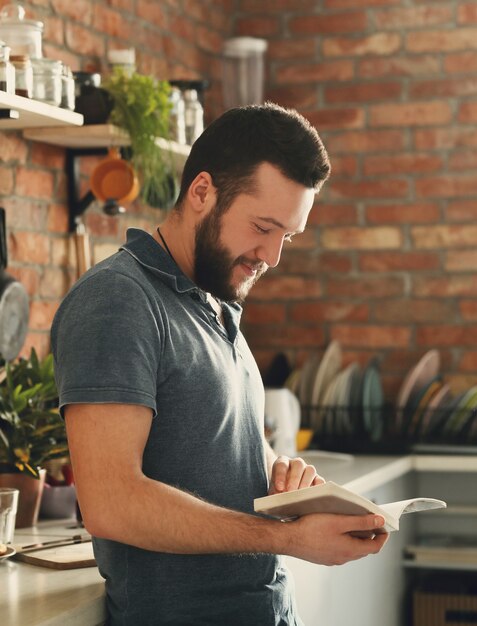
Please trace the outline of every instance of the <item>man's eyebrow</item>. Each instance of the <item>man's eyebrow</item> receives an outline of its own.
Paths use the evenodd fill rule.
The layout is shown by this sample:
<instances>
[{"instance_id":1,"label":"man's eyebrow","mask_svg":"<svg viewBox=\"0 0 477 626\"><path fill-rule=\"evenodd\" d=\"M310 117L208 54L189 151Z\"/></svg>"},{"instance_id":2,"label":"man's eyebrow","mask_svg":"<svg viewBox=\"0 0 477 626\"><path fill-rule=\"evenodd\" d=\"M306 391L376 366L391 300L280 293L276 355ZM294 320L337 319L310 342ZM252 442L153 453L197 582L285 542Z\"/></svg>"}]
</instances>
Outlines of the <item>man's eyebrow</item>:
<instances>
[{"instance_id":1,"label":"man's eyebrow","mask_svg":"<svg viewBox=\"0 0 477 626\"><path fill-rule=\"evenodd\" d=\"M285 226L280 222L274 218L273 217L269 217L257 216L257 219L259 219L264 222L269 223L275 226L284 230L287 230ZM303 232L303 230L298 230L293 232L295 232L295 234L299 234Z\"/></svg>"}]
</instances>

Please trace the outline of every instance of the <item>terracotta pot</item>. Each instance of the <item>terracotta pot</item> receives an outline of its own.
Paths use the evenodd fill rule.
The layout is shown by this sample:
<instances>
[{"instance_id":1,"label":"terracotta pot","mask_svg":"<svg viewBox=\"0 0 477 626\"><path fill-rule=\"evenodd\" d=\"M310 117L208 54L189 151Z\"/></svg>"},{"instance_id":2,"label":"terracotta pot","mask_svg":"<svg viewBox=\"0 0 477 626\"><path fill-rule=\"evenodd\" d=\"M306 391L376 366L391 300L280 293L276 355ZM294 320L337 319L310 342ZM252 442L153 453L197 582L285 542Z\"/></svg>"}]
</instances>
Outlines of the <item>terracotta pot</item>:
<instances>
[{"instance_id":1,"label":"terracotta pot","mask_svg":"<svg viewBox=\"0 0 477 626\"><path fill-rule=\"evenodd\" d=\"M46 473L46 469L40 469L40 479L33 478L22 473L0 473L0 487L7 487L19 489L19 497L15 528L25 528L33 526L37 523L40 508L41 498L45 482Z\"/></svg>"}]
</instances>

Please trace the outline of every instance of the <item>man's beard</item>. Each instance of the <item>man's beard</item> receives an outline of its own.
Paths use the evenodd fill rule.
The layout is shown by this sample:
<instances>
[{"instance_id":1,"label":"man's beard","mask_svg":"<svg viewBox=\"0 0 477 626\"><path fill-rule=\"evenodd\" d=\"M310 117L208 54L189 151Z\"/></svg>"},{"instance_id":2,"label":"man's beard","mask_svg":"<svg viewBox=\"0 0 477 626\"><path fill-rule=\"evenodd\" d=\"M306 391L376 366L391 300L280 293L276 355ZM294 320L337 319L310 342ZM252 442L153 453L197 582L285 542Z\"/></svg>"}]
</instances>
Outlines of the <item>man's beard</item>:
<instances>
[{"instance_id":1,"label":"man's beard","mask_svg":"<svg viewBox=\"0 0 477 626\"><path fill-rule=\"evenodd\" d=\"M195 282L200 288L221 300L228 302L242 302L251 288L262 274L267 270L266 264L255 260L251 260L241 256L234 260L225 246L220 243L221 227L221 217L215 208L196 226L195 245L194 274ZM237 287L232 284L232 275L235 267L243 262L256 270L255 275L242 281Z\"/></svg>"}]
</instances>

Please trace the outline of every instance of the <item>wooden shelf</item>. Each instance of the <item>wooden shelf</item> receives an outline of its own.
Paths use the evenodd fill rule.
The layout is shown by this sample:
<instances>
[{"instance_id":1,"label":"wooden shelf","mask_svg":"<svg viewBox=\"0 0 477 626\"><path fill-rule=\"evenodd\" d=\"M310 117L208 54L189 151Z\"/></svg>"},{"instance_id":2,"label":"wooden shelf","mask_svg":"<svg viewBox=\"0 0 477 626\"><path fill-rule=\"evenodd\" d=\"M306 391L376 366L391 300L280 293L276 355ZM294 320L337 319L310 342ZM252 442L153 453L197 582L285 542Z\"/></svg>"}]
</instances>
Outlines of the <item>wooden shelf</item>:
<instances>
[{"instance_id":1,"label":"wooden shelf","mask_svg":"<svg viewBox=\"0 0 477 626\"><path fill-rule=\"evenodd\" d=\"M129 136L124 130L111 124L102 124L98 125L86 125L81 127L55 128L39 128L24 130L24 138L68 148L80 149L85 148L106 148L114 146L126 146L130 144ZM159 147L172 155L176 171L181 171L190 151L190 146L157 137L156 141Z\"/></svg>"},{"instance_id":2,"label":"wooden shelf","mask_svg":"<svg viewBox=\"0 0 477 626\"><path fill-rule=\"evenodd\" d=\"M0 109L13 111L17 113L17 118L0 119L0 130L12 130L27 129L39 127L65 127L72 126L81 127L83 123L83 115L35 100L15 95L8 94L0 90Z\"/></svg>"}]
</instances>

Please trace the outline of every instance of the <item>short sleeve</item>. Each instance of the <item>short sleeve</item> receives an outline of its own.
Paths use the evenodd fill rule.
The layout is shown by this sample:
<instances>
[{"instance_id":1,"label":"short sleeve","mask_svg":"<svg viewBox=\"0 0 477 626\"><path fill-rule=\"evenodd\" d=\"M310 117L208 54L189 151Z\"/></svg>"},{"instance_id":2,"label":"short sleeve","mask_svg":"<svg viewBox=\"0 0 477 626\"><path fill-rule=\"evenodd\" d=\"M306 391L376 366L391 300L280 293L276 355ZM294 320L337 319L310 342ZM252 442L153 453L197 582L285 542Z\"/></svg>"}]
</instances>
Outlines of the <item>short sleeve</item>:
<instances>
[{"instance_id":1,"label":"short sleeve","mask_svg":"<svg viewBox=\"0 0 477 626\"><path fill-rule=\"evenodd\" d=\"M161 346L161 340L156 311L153 303L144 290L135 280L114 271L102 270L90 276L71 291L60 306L52 326L52 348L55 364L55 373L59 396L60 412L69 403L117 403L146 405L156 414L156 399L157 377Z\"/></svg>"}]
</instances>

